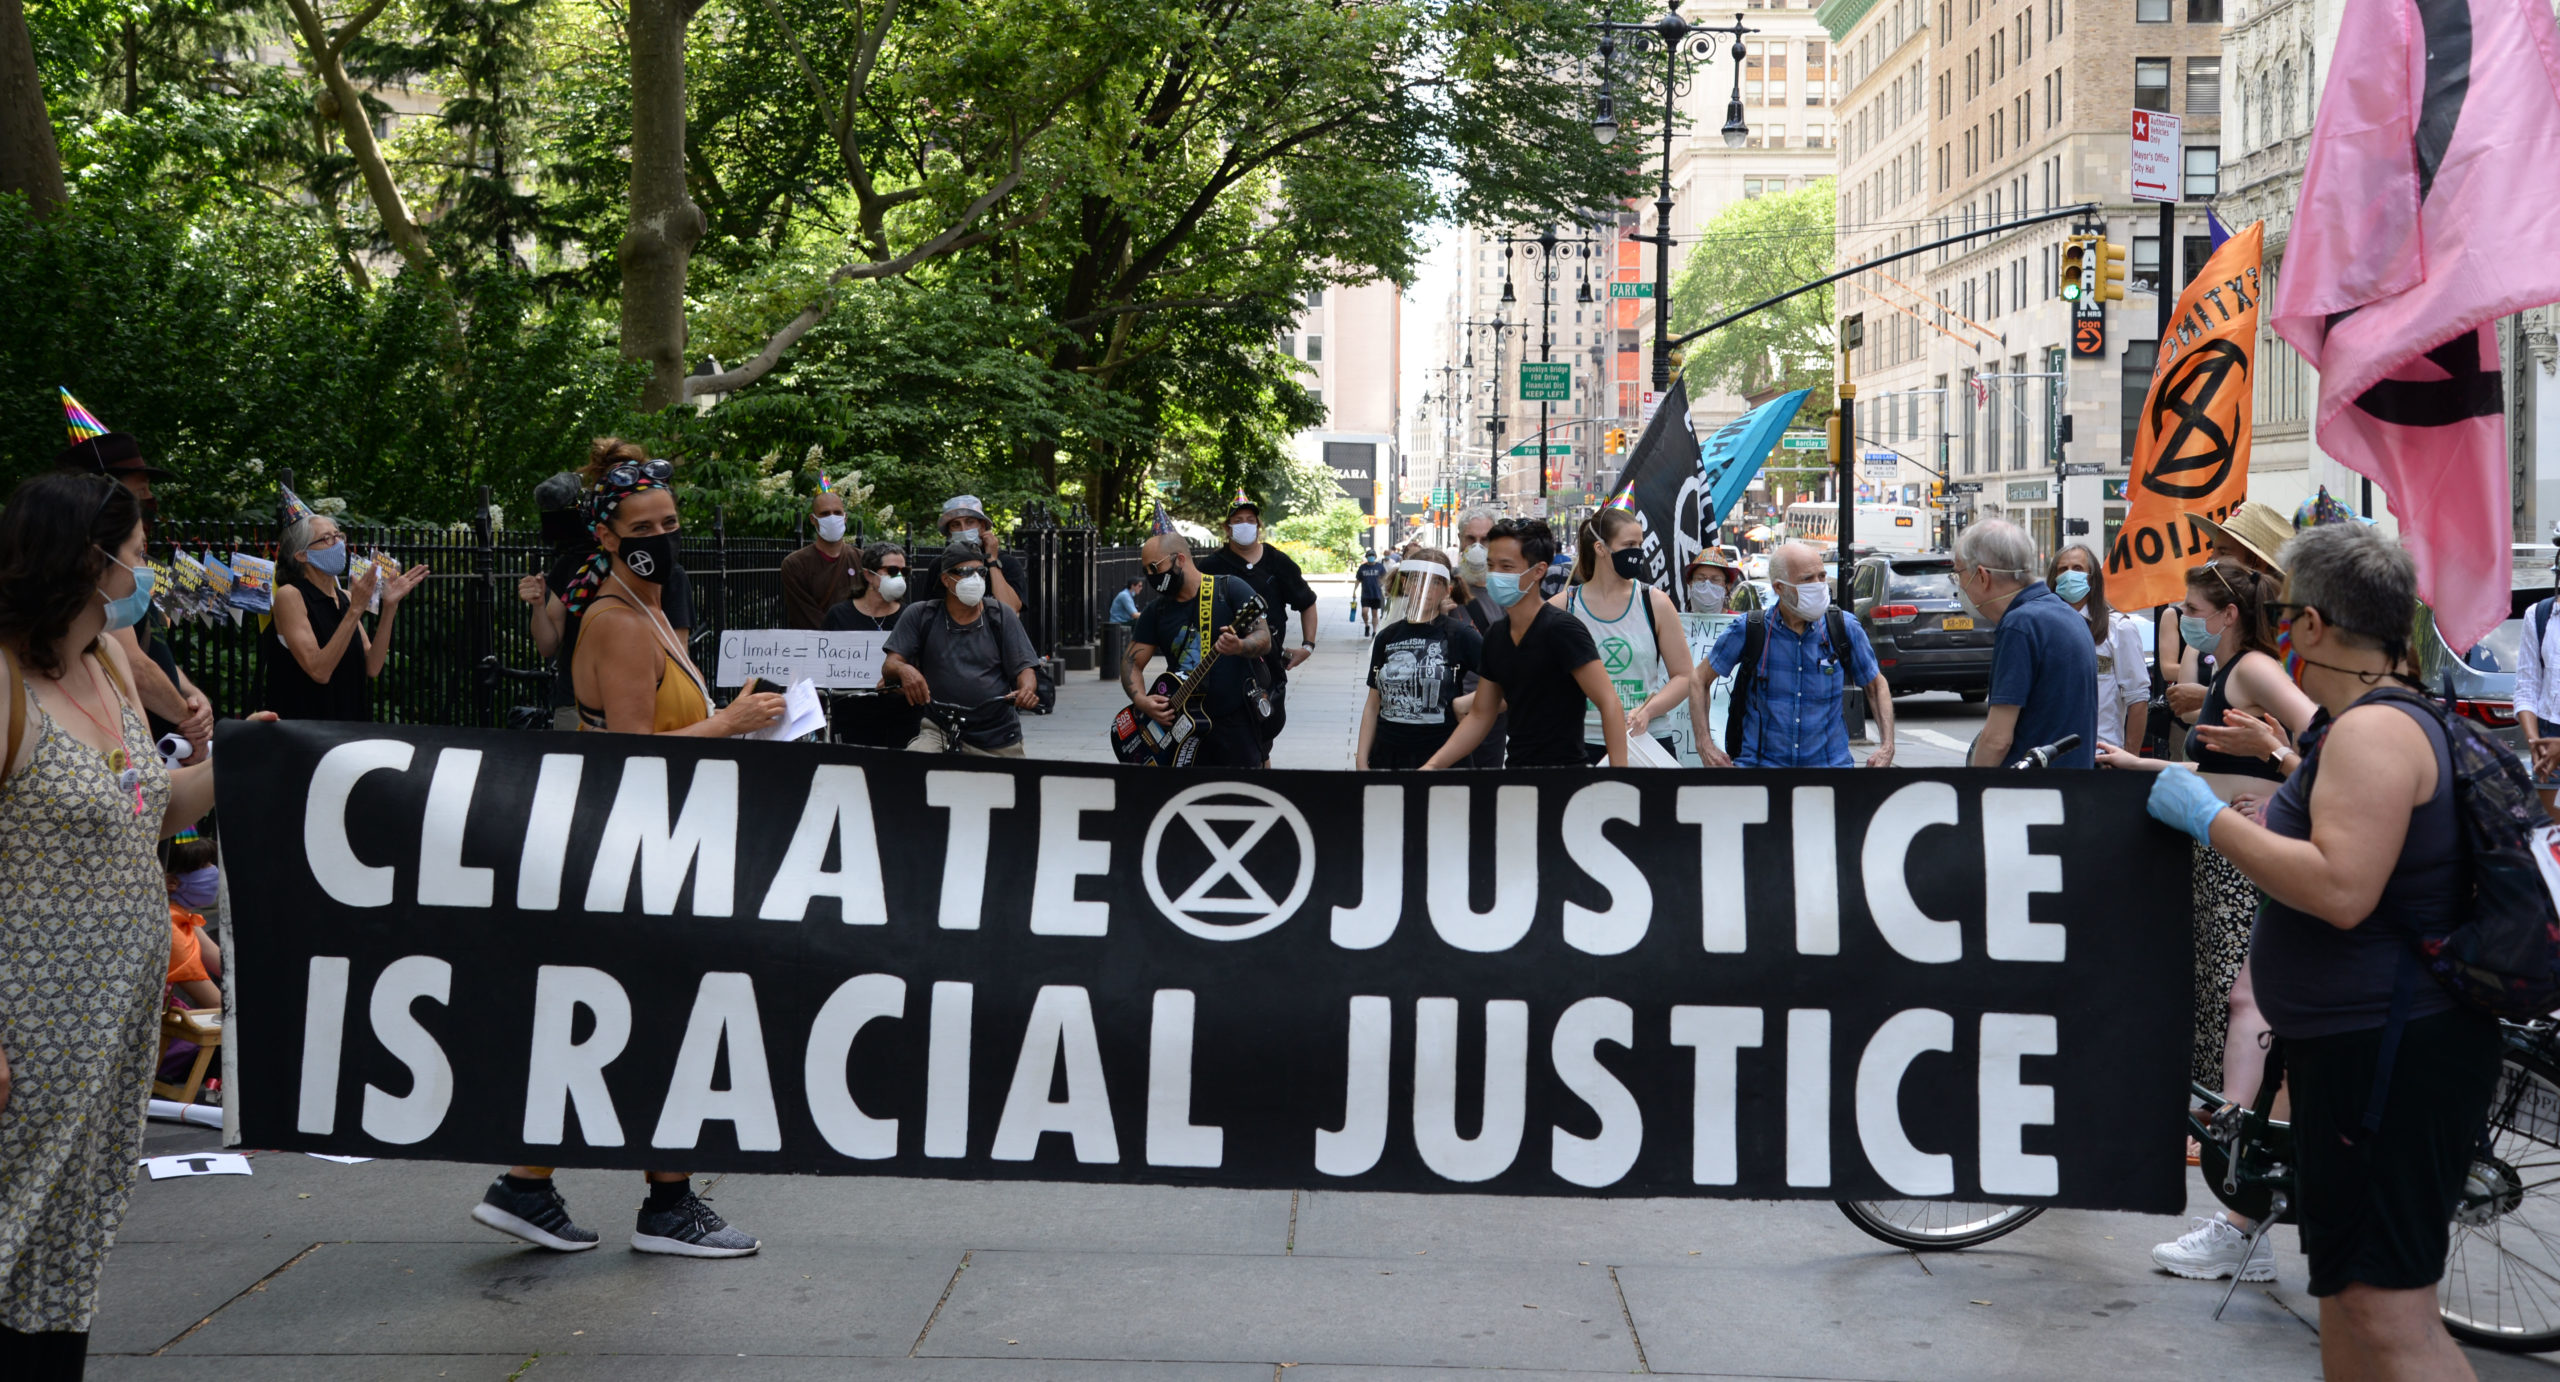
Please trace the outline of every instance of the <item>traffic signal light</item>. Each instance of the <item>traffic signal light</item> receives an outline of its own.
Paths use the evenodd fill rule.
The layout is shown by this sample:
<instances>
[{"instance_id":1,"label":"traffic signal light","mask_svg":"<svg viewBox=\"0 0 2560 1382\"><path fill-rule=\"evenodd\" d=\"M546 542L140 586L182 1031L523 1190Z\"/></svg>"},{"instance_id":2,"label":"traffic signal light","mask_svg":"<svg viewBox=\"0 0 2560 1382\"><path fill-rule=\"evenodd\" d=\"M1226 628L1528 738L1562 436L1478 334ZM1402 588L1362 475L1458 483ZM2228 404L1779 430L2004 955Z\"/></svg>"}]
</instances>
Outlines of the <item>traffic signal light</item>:
<instances>
[{"instance_id":1,"label":"traffic signal light","mask_svg":"<svg viewBox=\"0 0 2560 1382\"><path fill-rule=\"evenodd\" d=\"M1605 449L1608 454L1619 454L1624 451L1626 443L1626 430L1621 428L1610 428L1605 432Z\"/></svg>"},{"instance_id":2,"label":"traffic signal light","mask_svg":"<svg viewBox=\"0 0 2560 1382\"><path fill-rule=\"evenodd\" d=\"M2090 253L2091 237L2076 235L2066 238L2063 249L2060 294L2065 301L2078 302L2084 297L2084 279L2087 272Z\"/></svg>"},{"instance_id":3,"label":"traffic signal light","mask_svg":"<svg viewBox=\"0 0 2560 1382\"><path fill-rule=\"evenodd\" d=\"M1826 421L1826 438L1830 462L1834 465L1840 464L1843 456L1843 447L1839 414L1835 411Z\"/></svg>"},{"instance_id":4,"label":"traffic signal light","mask_svg":"<svg viewBox=\"0 0 2560 1382\"><path fill-rule=\"evenodd\" d=\"M1933 479L1929 484L1930 497L1934 500L1942 497L1944 493L1944 482Z\"/></svg>"},{"instance_id":5,"label":"traffic signal light","mask_svg":"<svg viewBox=\"0 0 2560 1382\"><path fill-rule=\"evenodd\" d=\"M2127 262L2128 251L2125 246L2101 241L2098 247L2100 253L2099 272L2095 280L2095 297L2100 300L2122 301L2126 296Z\"/></svg>"}]
</instances>

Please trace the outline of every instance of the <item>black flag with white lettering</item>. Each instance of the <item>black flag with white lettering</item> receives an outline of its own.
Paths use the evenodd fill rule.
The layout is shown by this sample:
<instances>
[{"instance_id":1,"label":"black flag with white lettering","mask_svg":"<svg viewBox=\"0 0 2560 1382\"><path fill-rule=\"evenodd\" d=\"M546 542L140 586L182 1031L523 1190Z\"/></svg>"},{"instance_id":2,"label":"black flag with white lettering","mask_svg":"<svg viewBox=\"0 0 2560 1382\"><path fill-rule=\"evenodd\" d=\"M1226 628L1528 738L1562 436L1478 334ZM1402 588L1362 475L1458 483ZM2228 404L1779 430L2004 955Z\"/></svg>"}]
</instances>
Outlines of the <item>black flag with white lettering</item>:
<instances>
[{"instance_id":1,"label":"black flag with white lettering","mask_svg":"<svg viewBox=\"0 0 2560 1382\"><path fill-rule=\"evenodd\" d=\"M512 1164L1541 1194L1858 1198L1939 1196L2175 1212L2187 1193L2179 1142L2192 1013L2186 890L2127 886L2186 873L2185 840L2145 817L2140 776L2052 771L1220 773L984 760L791 744L280 722L224 726L220 785L239 1033L228 1140L255 1147Z\"/></svg>"}]
</instances>

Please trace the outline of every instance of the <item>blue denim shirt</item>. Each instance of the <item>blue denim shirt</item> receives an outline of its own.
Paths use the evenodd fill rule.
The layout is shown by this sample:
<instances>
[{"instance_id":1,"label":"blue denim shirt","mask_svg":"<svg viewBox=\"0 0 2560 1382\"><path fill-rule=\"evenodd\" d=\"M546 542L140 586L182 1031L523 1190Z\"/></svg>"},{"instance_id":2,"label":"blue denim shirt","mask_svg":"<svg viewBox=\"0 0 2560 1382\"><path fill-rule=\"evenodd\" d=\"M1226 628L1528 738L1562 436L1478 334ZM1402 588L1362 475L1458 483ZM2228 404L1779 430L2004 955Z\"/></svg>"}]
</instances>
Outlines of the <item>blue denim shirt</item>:
<instances>
[{"instance_id":1,"label":"blue denim shirt","mask_svg":"<svg viewBox=\"0 0 2560 1382\"><path fill-rule=\"evenodd\" d=\"M1736 766L1774 768L1853 767L1842 709L1844 691L1874 681L1880 673L1862 627L1854 619L1844 620L1849 644L1846 661L1830 645L1828 617L1815 620L1799 635L1779 612L1767 614L1767 637L1750 706L1731 707L1727 713L1745 715ZM1731 672L1740 658L1749 620L1736 618L1709 651L1709 664L1718 677Z\"/></svg>"}]
</instances>

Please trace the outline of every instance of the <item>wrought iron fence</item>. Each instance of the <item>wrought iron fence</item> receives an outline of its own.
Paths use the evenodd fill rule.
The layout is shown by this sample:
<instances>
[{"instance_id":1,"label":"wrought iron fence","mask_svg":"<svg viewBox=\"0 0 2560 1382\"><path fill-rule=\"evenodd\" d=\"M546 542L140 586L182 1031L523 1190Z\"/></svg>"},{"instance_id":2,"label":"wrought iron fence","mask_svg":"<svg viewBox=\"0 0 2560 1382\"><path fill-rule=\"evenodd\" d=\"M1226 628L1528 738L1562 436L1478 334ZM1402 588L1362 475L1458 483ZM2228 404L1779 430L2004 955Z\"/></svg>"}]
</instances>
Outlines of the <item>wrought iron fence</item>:
<instances>
[{"instance_id":1,"label":"wrought iron fence","mask_svg":"<svg viewBox=\"0 0 2560 1382\"><path fill-rule=\"evenodd\" d=\"M554 671L532 642L529 606L517 597L518 581L548 564L551 548L536 532L493 530L482 521L448 528L349 526L346 537L357 552L382 552L406 568L424 562L431 573L399 606L382 675L372 683L372 713L381 722L493 727L510 722L510 708L550 706ZM1031 567L1025 614L1036 649L1053 654L1062 644L1095 642L1111 596L1137 567L1136 548L1098 548L1092 530L1032 523L1014 539ZM807 540L795 535L732 535L717 521L709 533L689 533L683 553L695 605L690 643L697 664L711 671L725 630L780 627L784 621L779 575L781 560ZM203 615L183 612L163 629L178 662L222 716L241 716L262 707L265 696L265 616L249 613ZM165 562L178 550L230 562L235 553L274 559L278 539L271 523L169 520L153 524L149 540L154 558ZM938 555L938 548L915 548L910 556L921 570Z\"/></svg>"}]
</instances>

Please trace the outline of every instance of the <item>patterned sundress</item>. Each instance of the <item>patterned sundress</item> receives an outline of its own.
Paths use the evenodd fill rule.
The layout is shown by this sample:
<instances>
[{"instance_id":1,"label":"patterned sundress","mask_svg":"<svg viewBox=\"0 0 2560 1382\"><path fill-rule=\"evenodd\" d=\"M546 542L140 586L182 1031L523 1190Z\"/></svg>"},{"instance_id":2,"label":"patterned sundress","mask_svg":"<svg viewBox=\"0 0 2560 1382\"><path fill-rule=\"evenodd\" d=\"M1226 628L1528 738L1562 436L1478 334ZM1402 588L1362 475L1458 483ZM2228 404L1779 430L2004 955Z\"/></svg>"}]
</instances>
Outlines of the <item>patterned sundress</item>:
<instances>
[{"instance_id":1,"label":"patterned sundress","mask_svg":"<svg viewBox=\"0 0 2560 1382\"><path fill-rule=\"evenodd\" d=\"M121 712L126 743L139 746L143 811L103 754L71 737L29 703L23 734L38 739L27 767L0 783L0 1040L12 1069L12 1094L0 1117L0 1323L19 1331L87 1331L96 1307L99 1274L131 1197L158 1045L159 1011L170 944L165 880L155 850L170 787L143 720L127 705Z\"/></svg>"}]
</instances>

